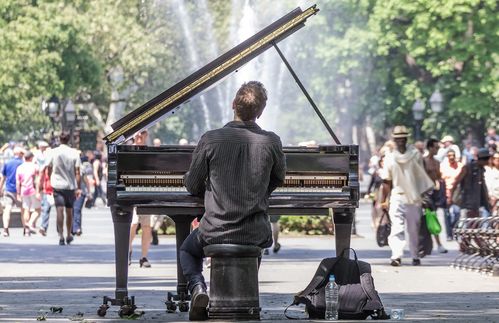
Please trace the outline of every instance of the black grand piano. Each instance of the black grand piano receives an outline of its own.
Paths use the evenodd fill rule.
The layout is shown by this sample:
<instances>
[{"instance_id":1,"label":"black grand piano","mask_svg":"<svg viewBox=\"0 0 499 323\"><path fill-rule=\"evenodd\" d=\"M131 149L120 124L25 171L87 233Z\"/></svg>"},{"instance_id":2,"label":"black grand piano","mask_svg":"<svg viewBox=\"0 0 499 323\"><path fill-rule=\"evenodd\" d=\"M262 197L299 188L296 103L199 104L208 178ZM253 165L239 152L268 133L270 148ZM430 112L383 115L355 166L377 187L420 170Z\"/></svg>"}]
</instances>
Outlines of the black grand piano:
<instances>
[{"instance_id":1,"label":"black grand piano","mask_svg":"<svg viewBox=\"0 0 499 323\"><path fill-rule=\"evenodd\" d=\"M114 298L106 296L97 314L104 316L110 304L120 306L119 316L131 314L136 309L134 297L128 295L128 255L130 228L133 207L141 214L166 214L175 222L177 250L177 293L167 293L166 310L175 311L177 305L181 311L188 311L188 295L186 281L182 273L178 259L178 249L189 233L192 220L204 212L203 200L188 194L183 184L183 175L188 171L194 146L162 146L158 147L134 146L123 144L137 132L176 112L182 104L236 70L272 46L276 50L332 137L336 144L314 147L284 147L287 165L285 183L271 195L269 214L306 215L329 215L331 210L335 227L336 254L349 247L352 224L359 197L358 168L358 145L341 145L333 132L276 44L304 26L305 21L320 11L315 5L305 10L297 8L146 103L113 124L113 132L105 136L108 152L108 182L107 195L114 225L116 268L116 289Z\"/></svg>"}]
</instances>

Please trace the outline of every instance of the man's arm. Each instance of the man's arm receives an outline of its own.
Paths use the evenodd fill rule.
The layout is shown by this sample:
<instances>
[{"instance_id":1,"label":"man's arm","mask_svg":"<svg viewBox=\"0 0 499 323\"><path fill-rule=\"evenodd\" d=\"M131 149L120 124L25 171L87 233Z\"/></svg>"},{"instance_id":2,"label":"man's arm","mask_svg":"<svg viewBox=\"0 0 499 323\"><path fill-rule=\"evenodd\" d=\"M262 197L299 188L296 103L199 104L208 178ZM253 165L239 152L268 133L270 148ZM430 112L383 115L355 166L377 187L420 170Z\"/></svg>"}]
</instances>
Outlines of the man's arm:
<instances>
[{"instance_id":1,"label":"man's arm","mask_svg":"<svg viewBox=\"0 0 499 323\"><path fill-rule=\"evenodd\" d=\"M203 196L206 188L206 180L208 176L208 161L206 155L206 150L204 142L202 137L196 148L193 153L191 162L189 170L184 176L184 184L190 194L197 196Z\"/></svg>"},{"instance_id":2,"label":"man's arm","mask_svg":"<svg viewBox=\"0 0 499 323\"><path fill-rule=\"evenodd\" d=\"M5 176L1 175L0 176L0 195L3 195L4 186L5 182Z\"/></svg>"},{"instance_id":3,"label":"man's arm","mask_svg":"<svg viewBox=\"0 0 499 323\"><path fill-rule=\"evenodd\" d=\"M75 175L77 186L77 190L76 188L75 194L77 198L80 197L81 193L81 181L80 168L81 167L77 166L75 168Z\"/></svg>"},{"instance_id":4,"label":"man's arm","mask_svg":"<svg viewBox=\"0 0 499 323\"><path fill-rule=\"evenodd\" d=\"M454 202L452 199L454 192L457 188L458 186L466 175L468 170L468 165L466 165L462 167L460 172L458 176L456 178L450 191L450 195L448 199L448 203L449 205L453 203Z\"/></svg>"},{"instance_id":5,"label":"man's arm","mask_svg":"<svg viewBox=\"0 0 499 323\"><path fill-rule=\"evenodd\" d=\"M100 181L98 172L99 168L100 164L99 166L100 161L97 158L92 164L94 180L95 180L95 185L98 186L100 185Z\"/></svg>"},{"instance_id":6,"label":"man's arm","mask_svg":"<svg viewBox=\"0 0 499 323\"><path fill-rule=\"evenodd\" d=\"M21 179L16 169L16 176L15 174L16 182L16 192L18 200L21 200Z\"/></svg>"},{"instance_id":7,"label":"man's arm","mask_svg":"<svg viewBox=\"0 0 499 323\"><path fill-rule=\"evenodd\" d=\"M284 183L286 170L286 161L285 157L280 140L279 139L279 143L276 148L274 152L274 163L270 174L270 178L268 190L269 195L278 187Z\"/></svg>"},{"instance_id":8,"label":"man's arm","mask_svg":"<svg viewBox=\"0 0 499 323\"><path fill-rule=\"evenodd\" d=\"M392 181L390 180L384 180L381 185L380 189L381 195L381 205L380 203L381 208L386 209L388 209L389 205L388 200L389 202L389 196L391 191L392 185Z\"/></svg>"}]
</instances>

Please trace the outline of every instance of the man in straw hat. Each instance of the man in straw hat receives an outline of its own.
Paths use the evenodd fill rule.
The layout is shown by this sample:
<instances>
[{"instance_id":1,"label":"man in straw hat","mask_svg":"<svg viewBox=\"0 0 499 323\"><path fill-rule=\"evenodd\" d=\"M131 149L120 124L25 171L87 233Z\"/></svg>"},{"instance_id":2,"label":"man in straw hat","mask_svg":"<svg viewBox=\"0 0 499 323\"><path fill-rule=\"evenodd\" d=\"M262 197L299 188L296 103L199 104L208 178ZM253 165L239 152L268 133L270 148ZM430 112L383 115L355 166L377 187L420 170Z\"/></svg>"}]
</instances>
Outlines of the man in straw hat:
<instances>
[{"instance_id":1,"label":"man in straw hat","mask_svg":"<svg viewBox=\"0 0 499 323\"><path fill-rule=\"evenodd\" d=\"M395 150L385 156L385 163L381 176L384 181L382 185L382 207L389 210L389 214L392 222L391 233L388 239L389 245L392 251L391 262L391 266L400 266L405 244L405 226L407 223L407 229L409 237L409 247L412 258L412 265L420 265L420 261L418 253L419 237L419 233L421 221L421 212L422 194L433 188L433 182L425 172L422 157L418 150L411 146L407 146L407 139L409 135L407 128L399 125L393 129L392 136L396 146Z\"/></svg>"}]
</instances>

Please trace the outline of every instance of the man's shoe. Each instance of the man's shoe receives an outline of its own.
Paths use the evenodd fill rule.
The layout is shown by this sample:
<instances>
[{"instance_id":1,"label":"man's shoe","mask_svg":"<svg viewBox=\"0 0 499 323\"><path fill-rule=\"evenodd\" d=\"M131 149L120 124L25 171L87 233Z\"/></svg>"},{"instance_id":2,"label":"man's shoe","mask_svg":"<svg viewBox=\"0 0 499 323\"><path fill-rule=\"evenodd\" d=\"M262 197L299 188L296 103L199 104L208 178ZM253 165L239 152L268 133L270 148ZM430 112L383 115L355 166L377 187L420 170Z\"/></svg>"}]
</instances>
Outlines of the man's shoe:
<instances>
[{"instance_id":1,"label":"man's shoe","mask_svg":"<svg viewBox=\"0 0 499 323\"><path fill-rule=\"evenodd\" d=\"M441 245L439 246L438 247L438 252L441 253L446 253L449 251L446 249Z\"/></svg>"},{"instance_id":2,"label":"man's shoe","mask_svg":"<svg viewBox=\"0 0 499 323\"><path fill-rule=\"evenodd\" d=\"M8 228L4 228L3 231L2 235L4 236L2 237L9 237L10 235L9 230Z\"/></svg>"},{"instance_id":3,"label":"man's shoe","mask_svg":"<svg viewBox=\"0 0 499 323\"><path fill-rule=\"evenodd\" d=\"M268 249L264 249L263 255L264 254L265 255L269 255L269 250Z\"/></svg>"},{"instance_id":4,"label":"man's shoe","mask_svg":"<svg viewBox=\"0 0 499 323\"><path fill-rule=\"evenodd\" d=\"M146 257L144 257L139 260L140 267L150 268L151 266L151 265Z\"/></svg>"},{"instance_id":5,"label":"man's shoe","mask_svg":"<svg viewBox=\"0 0 499 323\"><path fill-rule=\"evenodd\" d=\"M208 319L207 307L209 302L209 297L206 290L206 288L203 283L195 285L193 289L191 295L191 304L189 314L189 321L202 321Z\"/></svg>"},{"instance_id":6,"label":"man's shoe","mask_svg":"<svg viewBox=\"0 0 499 323\"><path fill-rule=\"evenodd\" d=\"M451 237L447 237L447 239L445 240L449 241L453 241L453 238Z\"/></svg>"},{"instance_id":7,"label":"man's shoe","mask_svg":"<svg viewBox=\"0 0 499 323\"><path fill-rule=\"evenodd\" d=\"M413 266L417 266L421 265L421 260L417 258L413 258L412 263Z\"/></svg>"},{"instance_id":8,"label":"man's shoe","mask_svg":"<svg viewBox=\"0 0 499 323\"><path fill-rule=\"evenodd\" d=\"M73 236L68 236L66 239L66 243L69 245L74 239Z\"/></svg>"},{"instance_id":9,"label":"man's shoe","mask_svg":"<svg viewBox=\"0 0 499 323\"><path fill-rule=\"evenodd\" d=\"M81 229L78 229L75 233L76 236L81 236L82 232Z\"/></svg>"},{"instance_id":10,"label":"man's shoe","mask_svg":"<svg viewBox=\"0 0 499 323\"><path fill-rule=\"evenodd\" d=\"M401 266L401 259L399 258L395 258L397 259L391 259L390 265L396 267Z\"/></svg>"},{"instance_id":11,"label":"man's shoe","mask_svg":"<svg viewBox=\"0 0 499 323\"><path fill-rule=\"evenodd\" d=\"M151 244L153 245L157 245L159 244L158 233L156 230L152 230L152 240Z\"/></svg>"},{"instance_id":12,"label":"man's shoe","mask_svg":"<svg viewBox=\"0 0 499 323\"><path fill-rule=\"evenodd\" d=\"M64 238L60 238L59 242L59 246L60 244L61 246L65 245L65 241Z\"/></svg>"},{"instance_id":13,"label":"man's shoe","mask_svg":"<svg viewBox=\"0 0 499 323\"><path fill-rule=\"evenodd\" d=\"M278 243L275 243L273 250L274 253L278 253L281 247L280 243L276 242Z\"/></svg>"},{"instance_id":14,"label":"man's shoe","mask_svg":"<svg viewBox=\"0 0 499 323\"><path fill-rule=\"evenodd\" d=\"M47 234L45 229L44 228L40 228L38 232L43 236L46 236Z\"/></svg>"}]
</instances>

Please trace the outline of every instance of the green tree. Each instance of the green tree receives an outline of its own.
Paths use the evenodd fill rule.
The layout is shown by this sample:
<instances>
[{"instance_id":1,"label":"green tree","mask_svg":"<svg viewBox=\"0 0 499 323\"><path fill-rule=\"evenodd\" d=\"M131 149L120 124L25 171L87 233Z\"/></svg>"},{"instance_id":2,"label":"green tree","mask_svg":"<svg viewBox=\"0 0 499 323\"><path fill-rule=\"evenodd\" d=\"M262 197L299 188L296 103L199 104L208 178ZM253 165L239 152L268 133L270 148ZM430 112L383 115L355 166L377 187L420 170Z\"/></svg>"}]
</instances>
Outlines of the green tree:
<instances>
[{"instance_id":1,"label":"green tree","mask_svg":"<svg viewBox=\"0 0 499 323\"><path fill-rule=\"evenodd\" d=\"M424 128L429 136L436 132L453 134L458 137L463 136L468 129L472 129L481 141L486 121L493 123L498 121L497 109L499 100L499 36L497 32L499 3L493 0L431 0L413 1L403 0L401 1L378 1L370 18L370 27L376 35L377 44L376 52L380 59L377 68L380 73L385 73L386 94L384 98L387 111L393 111L385 114L390 123L407 123L411 113L411 106L418 97L427 101L437 86L445 97L445 107L443 113L437 117L445 121L438 124L439 130L435 122L435 116L426 119Z\"/></svg>"},{"instance_id":2,"label":"green tree","mask_svg":"<svg viewBox=\"0 0 499 323\"><path fill-rule=\"evenodd\" d=\"M70 97L82 89L93 91L100 85L99 76L102 66L95 60L92 50L80 33L82 27L81 21L73 8L62 3L49 2L40 4L30 1L9 1L0 2L0 70L0 114L3 120L0 130L0 138L4 141L10 139L36 139L28 136L40 136L39 129L48 126L48 120L41 112L41 98L56 95L60 97Z\"/></svg>"}]
</instances>

